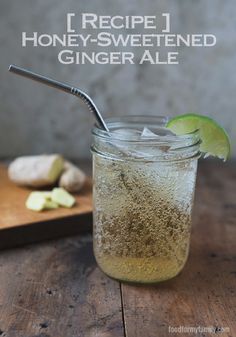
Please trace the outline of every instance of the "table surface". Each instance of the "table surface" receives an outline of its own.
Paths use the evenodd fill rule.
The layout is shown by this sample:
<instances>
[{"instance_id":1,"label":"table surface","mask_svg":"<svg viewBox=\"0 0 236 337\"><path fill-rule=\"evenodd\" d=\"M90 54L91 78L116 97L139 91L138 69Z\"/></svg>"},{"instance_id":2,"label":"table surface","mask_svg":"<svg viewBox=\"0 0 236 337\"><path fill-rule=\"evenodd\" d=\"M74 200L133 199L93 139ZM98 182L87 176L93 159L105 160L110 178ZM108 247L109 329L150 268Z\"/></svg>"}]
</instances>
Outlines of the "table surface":
<instances>
[{"instance_id":1,"label":"table surface","mask_svg":"<svg viewBox=\"0 0 236 337\"><path fill-rule=\"evenodd\" d=\"M214 327L220 336L236 337L236 242L235 238L236 228L236 164L211 161L200 162L195 202L190 256L184 270L175 279L152 286L137 286L120 283L105 276L98 268L93 257L91 235L76 236L53 241L26 246L0 252L0 337L76 337L80 336L93 337L120 337L211 336L215 335L207 332L189 333L173 333L174 328L185 329L189 327ZM219 333L220 328L225 328L224 332Z\"/></svg>"}]
</instances>

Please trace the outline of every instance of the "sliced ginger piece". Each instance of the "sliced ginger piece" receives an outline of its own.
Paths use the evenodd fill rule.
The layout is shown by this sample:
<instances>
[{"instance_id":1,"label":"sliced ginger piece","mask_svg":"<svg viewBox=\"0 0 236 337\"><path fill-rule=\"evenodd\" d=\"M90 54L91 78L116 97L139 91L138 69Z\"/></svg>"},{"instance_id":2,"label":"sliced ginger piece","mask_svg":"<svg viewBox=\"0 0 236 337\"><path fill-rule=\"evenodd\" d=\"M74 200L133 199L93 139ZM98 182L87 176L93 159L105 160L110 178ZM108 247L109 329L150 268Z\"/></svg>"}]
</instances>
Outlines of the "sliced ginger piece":
<instances>
[{"instance_id":1,"label":"sliced ginger piece","mask_svg":"<svg viewBox=\"0 0 236 337\"><path fill-rule=\"evenodd\" d=\"M52 200L61 206L68 208L71 208L75 203L75 198L63 188L54 188L52 191L52 197L51 195Z\"/></svg>"},{"instance_id":2,"label":"sliced ginger piece","mask_svg":"<svg viewBox=\"0 0 236 337\"><path fill-rule=\"evenodd\" d=\"M44 196L39 192L31 192L29 196L26 201L26 207L31 210L39 212L45 209L46 200Z\"/></svg>"},{"instance_id":3,"label":"sliced ginger piece","mask_svg":"<svg viewBox=\"0 0 236 337\"><path fill-rule=\"evenodd\" d=\"M55 209L59 208L59 205L55 202L51 200L46 200L45 205L45 209Z\"/></svg>"},{"instance_id":4,"label":"sliced ginger piece","mask_svg":"<svg viewBox=\"0 0 236 337\"><path fill-rule=\"evenodd\" d=\"M39 193L47 200L51 200L51 198L52 192L50 191L40 191L37 193Z\"/></svg>"},{"instance_id":5,"label":"sliced ginger piece","mask_svg":"<svg viewBox=\"0 0 236 337\"><path fill-rule=\"evenodd\" d=\"M50 199L51 192L46 192L34 191L36 192L31 192L29 196L26 201L26 207L31 210L39 212L45 209L55 209L59 207L59 205L55 202L51 200Z\"/></svg>"}]
</instances>

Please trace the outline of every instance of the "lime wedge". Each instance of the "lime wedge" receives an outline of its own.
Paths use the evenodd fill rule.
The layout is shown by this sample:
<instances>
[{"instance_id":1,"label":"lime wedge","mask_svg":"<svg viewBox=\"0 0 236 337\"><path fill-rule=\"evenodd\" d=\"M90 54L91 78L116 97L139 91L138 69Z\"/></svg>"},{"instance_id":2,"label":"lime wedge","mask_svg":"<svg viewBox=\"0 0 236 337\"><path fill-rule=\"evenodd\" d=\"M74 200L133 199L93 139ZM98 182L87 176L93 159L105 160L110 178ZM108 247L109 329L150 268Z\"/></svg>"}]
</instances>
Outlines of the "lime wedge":
<instances>
[{"instance_id":1,"label":"lime wedge","mask_svg":"<svg viewBox=\"0 0 236 337\"><path fill-rule=\"evenodd\" d=\"M184 114L173 118L167 123L166 127L176 134L181 135L189 133L194 131L198 129L201 140L200 151L204 153L206 157L210 155L217 157L224 160L228 159L230 154L230 143L229 138L225 130L212 119L206 116L195 114Z\"/></svg>"}]
</instances>

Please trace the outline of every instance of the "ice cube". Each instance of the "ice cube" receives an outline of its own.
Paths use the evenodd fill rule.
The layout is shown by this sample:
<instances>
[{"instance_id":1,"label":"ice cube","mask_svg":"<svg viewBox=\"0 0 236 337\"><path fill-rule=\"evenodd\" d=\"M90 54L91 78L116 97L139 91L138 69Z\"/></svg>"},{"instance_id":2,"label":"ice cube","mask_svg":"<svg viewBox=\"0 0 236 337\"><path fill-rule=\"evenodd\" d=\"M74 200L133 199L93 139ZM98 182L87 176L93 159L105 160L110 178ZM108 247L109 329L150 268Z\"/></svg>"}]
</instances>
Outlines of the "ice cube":
<instances>
[{"instance_id":1,"label":"ice cube","mask_svg":"<svg viewBox=\"0 0 236 337\"><path fill-rule=\"evenodd\" d=\"M143 131L130 128L121 128L113 130L112 133L119 135L121 142L116 142L115 147L118 151L127 156L137 158L142 158L153 157L161 155L169 149L169 146L164 146L157 143L165 140L166 132L162 129L158 130L158 134L156 134L146 127L144 127ZM149 146L147 142L149 140L157 140L156 145L155 143ZM128 141L132 141L128 143L121 141Z\"/></svg>"},{"instance_id":2,"label":"ice cube","mask_svg":"<svg viewBox=\"0 0 236 337\"><path fill-rule=\"evenodd\" d=\"M119 128L121 129L116 129L111 132L117 134L122 137L119 137L124 140L131 140L136 138L137 140L140 136L141 132L142 131L130 128Z\"/></svg>"},{"instance_id":3,"label":"ice cube","mask_svg":"<svg viewBox=\"0 0 236 337\"><path fill-rule=\"evenodd\" d=\"M142 138L153 138L160 137L154 133L149 129L146 127L145 126L142 132L141 137Z\"/></svg>"},{"instance_id":4,"label":"ice cube","mask_svg":"<svg viewBox=\"0 0 236 337\"><path fill-rule=\"evenodd\" d=\"M174 135L172 132L167 129L163 128L155 128L155 133L145 126L144 128L141 135L141 139L145 139L146 137L146 140L150 139L150 141L153 140L157 140L157 144L155 145L150 146L146 151L147 155L154 156L162 155L169 150L170 146L162 143L167 142L169 142L167 141L171 138L169 137ZM159 141L159 146L158 144Z\"/></svg>"},{"instance_id":5,"label":"ice cube","mask_svg":"<svg viewBox=\"0 0 236 337\"><path fill-rule=\"evenodd\" d=\"M146 127L145 126L141 134L141 137L150 138L159 138L165 140L165 138L171 136L175 136L175 134L169 130L165 128L161 128L155 129L155 133L148 128Z\"/></svg>"}]
</instances>

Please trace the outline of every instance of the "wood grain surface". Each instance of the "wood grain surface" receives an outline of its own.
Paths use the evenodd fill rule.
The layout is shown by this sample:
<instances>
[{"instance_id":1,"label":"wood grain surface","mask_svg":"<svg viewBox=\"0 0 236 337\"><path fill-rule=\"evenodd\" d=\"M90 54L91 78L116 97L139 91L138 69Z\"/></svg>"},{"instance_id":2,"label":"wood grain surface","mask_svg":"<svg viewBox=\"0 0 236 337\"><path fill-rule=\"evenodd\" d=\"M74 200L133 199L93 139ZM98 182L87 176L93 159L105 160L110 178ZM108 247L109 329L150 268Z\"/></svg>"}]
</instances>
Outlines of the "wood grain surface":
<instances>
[{"instance_id":1,"label":"wood grain surface","mask_svg":"<svg viewBox=\"0 0 236 337\"><path fill-rule=\"evenodd\" d=\"M15 253L10 252L2 253L0 260L0 336L23 337L29 336L46 337L85 336L118 337L123 336L123 327L120 288L119 283L107 278L97 267L92 252L92 245L91 238L86 236L72 239L68 238L51 244L42 244L16 250Z\"/></svg>"},{"instance_id":2,"label":"wood grain surface","mask_svg":"<svg viewBox=\"0 0 236 337\"><path fill-rule=\"evenodd\" d=\"M3 248L29 242L39 241L43 239L77 233L92 229L87 223L91 223L92 215L92 182L90 178L87 178L85 185L79 194L75 195L76 200L76 204L72 209L60 208L53 210L46 210L42 212L36 212L29 210L25 207L25 201L32 190L22 187L17 186L8 179L6 166L0 165L0 244L0 248Z\"/></svg>"},{"instance_id":3,"label":"wood grain surface","mask_svg":"<svg viewBox=\"0 0 236 337\"><path fill-rule=\"evenodd\" d=\"M93 257L91 237L82 235L0 252L0 337L11 337L112 337L156 337L185 336L210 337L215 336L236 337L236 177L236 164L206 161L200 164L196 195L190 257L183 271L175 279L152 286L136 286L129 284L122 284L107 277L99 270ZM170 333L169 328L186 327L214 327L217 333L200 332L196 333ZM227 331L221 332L220 328L227 328Z\"/></svg>"}]
</instances>

